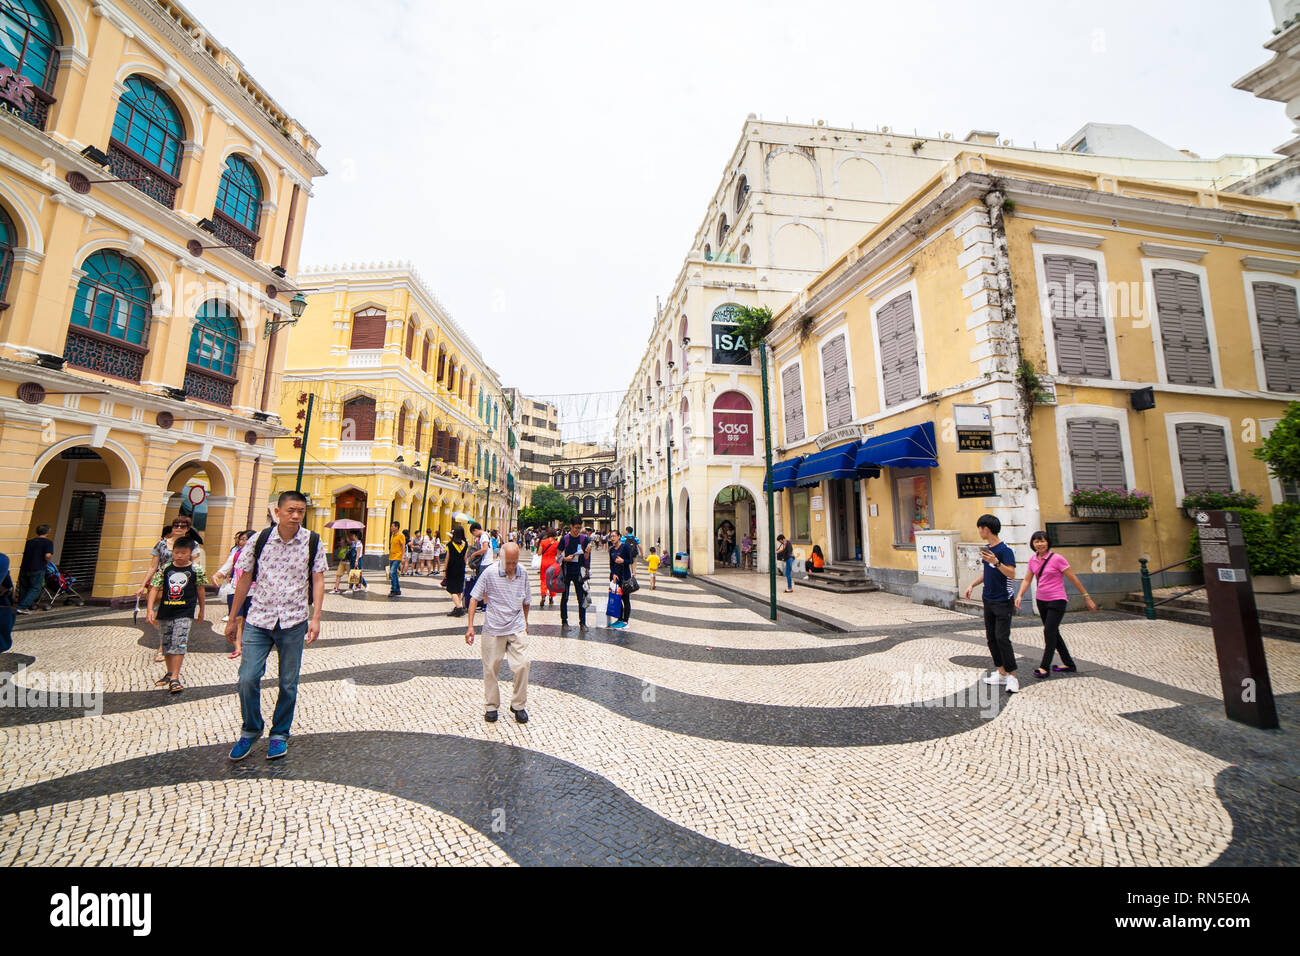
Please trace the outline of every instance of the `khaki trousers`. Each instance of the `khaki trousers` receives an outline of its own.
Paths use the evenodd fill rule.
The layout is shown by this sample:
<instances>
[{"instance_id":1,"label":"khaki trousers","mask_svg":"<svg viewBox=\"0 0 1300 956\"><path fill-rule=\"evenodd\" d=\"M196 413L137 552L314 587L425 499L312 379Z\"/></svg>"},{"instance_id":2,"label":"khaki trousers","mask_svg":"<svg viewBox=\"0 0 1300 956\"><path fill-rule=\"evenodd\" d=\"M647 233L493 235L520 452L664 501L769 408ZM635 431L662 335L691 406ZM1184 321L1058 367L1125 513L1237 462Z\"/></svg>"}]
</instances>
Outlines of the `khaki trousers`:
<instances>
[{"instance_id":1,"label":"khaki trousers","mask_svg":"<svg viewBox=\"0 0 1300 956\"><path fill-rule=\"evenodd\" d=\"M510 702L511 709L520 710L525 708L527 692L529 665L527 654L527 634L521 632L513 634L496 636L481 634L481 652L483 663L486 711L498 710L500 705L498 677L502 661L507 655L513 676L513 691Z\"/></svg>"}]
</instances>

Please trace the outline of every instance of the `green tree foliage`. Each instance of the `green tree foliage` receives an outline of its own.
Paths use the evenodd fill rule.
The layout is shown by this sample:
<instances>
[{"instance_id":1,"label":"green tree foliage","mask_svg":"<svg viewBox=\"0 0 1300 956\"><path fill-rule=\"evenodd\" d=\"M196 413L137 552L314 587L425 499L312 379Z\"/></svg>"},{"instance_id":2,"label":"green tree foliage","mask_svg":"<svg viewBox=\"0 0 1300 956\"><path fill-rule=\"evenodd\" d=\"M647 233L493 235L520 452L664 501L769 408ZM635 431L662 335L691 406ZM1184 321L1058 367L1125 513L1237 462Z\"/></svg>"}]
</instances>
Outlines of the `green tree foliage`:
<instances>
[{"instance_id":1,"label":"green tree foliage","mask_svg":"<svg viewBox=\"0 0 1300 956\"><path fill-rule=\"evenodd\" d=\"M1285 415L1276 425L1268 437L1263 439L1254 452L1256 458L1266 463L1272 476L1284 483L1300 482L1300 403L1294 402L1288 405Z\"/></svg>"},{"instance_id":2,"label":"green tree foliage","mask_svg":"<svg viewBox=\"0 0 1300 956\"><path fill-rule=\"evenodd\" d=\"M548 525L557 522L565 524L577 517L577 510L570 506L559 489L543 485L534 489L529 505L521 509L518 522L522 528Z\"/></svg>"}]
</instances>

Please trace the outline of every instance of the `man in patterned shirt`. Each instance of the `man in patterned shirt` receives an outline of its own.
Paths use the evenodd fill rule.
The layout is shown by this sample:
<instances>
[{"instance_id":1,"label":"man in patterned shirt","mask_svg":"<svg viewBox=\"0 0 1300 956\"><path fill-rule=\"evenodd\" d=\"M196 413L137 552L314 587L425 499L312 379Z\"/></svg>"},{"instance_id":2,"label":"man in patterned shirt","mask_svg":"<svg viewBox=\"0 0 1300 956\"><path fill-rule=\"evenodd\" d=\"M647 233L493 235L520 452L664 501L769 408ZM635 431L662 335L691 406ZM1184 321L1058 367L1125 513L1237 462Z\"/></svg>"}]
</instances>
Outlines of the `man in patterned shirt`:
<instances>
[{"instance_id":1,"label":"man in patterned shirt","mask_svg":"<svg viewBox=\"0 0 1300 956\"><path fill-rule=\"evenodd\" d=\"M265 728L260 705L260 685L272 645L278 653L279 689L268 745L268 760L285 756L296 700L298 680L304 644L313 642L319 635L327 565L326 554L318 535L302 527L307 507L306 497L296 490L281 493L274 511L277 526L263 530L243 551L236 566L241 573L232 604L239 608L251 589L251 606L246 617L238 686L243 725L240 738L230 753L231 760L242 760ZM233 615L226 629L227 642L234 642L236 620Z\"/></svg>"}]
</instances>

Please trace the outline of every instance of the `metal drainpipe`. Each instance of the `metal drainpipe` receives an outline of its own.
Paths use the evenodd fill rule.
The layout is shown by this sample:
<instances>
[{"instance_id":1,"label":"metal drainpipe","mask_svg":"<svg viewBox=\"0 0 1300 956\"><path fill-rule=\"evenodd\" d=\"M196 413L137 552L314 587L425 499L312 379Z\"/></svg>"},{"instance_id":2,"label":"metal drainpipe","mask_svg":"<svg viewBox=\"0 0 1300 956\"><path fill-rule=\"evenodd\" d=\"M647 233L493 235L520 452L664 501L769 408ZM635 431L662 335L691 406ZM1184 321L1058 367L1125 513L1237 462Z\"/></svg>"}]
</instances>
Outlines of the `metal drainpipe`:
<instances>
[{"instance_id":1,"label":"metal drainpipe","mask_svg":"<svg viewBox=\"0 0 1300 956\"><path fill-rule=\"evenodd\" d=\"M1019 386L1016 371L1023 357L1021 350L1021 339L1011 274L1003 211L1004 195L996 187L984 195L984 202L989 212L994 252L994 259L1002 320L1008 326L1014 347L1008 356L1014 365L1009 375L1017 390L1016 411L1015 417L1019 443L1019 455L1022 478L1022 496L1019 509L1024 517L1027 535L1041 527L1041 511L1034 466L1028 401Z\"/></svg>"}]
</instances>

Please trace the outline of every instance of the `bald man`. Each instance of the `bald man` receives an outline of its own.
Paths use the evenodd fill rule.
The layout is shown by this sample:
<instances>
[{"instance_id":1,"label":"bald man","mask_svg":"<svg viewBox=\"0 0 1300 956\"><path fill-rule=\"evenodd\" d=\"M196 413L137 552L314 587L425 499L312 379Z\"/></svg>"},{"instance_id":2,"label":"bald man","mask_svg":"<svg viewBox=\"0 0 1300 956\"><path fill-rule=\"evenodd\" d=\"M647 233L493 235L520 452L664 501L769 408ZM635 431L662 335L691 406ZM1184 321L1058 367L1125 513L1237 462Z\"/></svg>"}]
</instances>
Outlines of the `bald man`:
<instances>
[{"instance_id":1,"label":"bald man","mask_svg":"<svg viewBox=\"0 0 1300 956\"><path fill-rule=\"evenodd\" d=\"M485 721L497 721L500 699L498 676L503 658L508 655L513 678L511 711L517 723L524 724L529 718L525 709L529 667L527 652L527 621L530 602L530 585L527 571L519 563L520 546L509 542L502 550L501 560L483 571L474 584L468 606L466 643L473 647L475 636L475 612L480 601L487 604L481 645L485 690Z\"/></svg>"}]
</instances>

